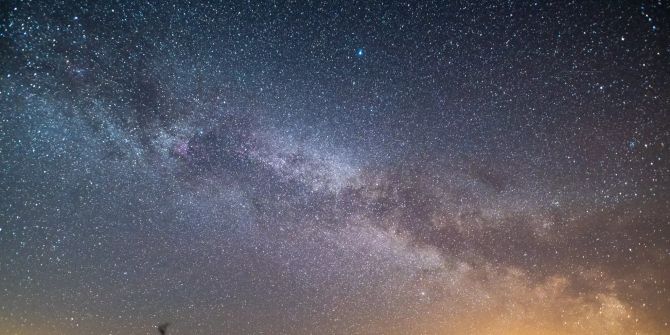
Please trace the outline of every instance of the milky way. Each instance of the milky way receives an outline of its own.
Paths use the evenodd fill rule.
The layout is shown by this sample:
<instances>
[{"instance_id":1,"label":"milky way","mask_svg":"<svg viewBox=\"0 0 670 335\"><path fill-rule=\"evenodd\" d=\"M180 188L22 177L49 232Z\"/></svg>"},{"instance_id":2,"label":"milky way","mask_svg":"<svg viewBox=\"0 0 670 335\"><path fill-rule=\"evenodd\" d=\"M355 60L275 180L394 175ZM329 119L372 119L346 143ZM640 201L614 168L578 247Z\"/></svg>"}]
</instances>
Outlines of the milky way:
<instances>
[{"instance_id":1,"label":"milky way","mask_svg":"<svg viewBox=\"0 0 670 335\"><path fill-rule=\"evenodd\" d=\"M670 176L668 148L670 136L670 13L667 1L551 3L481 2L247 2L214 4L185 1L10 1L0 4L0 334L158 334L157 325L169 321L168 334L667 334L670 330Z\"/></svg>"}]
</instances>

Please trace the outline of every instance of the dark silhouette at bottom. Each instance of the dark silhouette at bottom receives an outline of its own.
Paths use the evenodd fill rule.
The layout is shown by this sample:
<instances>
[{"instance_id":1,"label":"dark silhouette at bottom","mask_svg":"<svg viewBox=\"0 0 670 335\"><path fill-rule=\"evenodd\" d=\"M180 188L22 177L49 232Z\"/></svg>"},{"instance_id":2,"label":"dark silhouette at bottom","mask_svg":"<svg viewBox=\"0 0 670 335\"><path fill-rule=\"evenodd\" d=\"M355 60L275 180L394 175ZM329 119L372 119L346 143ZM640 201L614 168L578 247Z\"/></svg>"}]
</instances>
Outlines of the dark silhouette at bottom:
<instances>
[{"instance_id":1,"label":"dark silhouette at bottom","mask_svg":"<svg viewBox=\"0 0 670 335\"><path fill-rule=\"evenodd\" d=\"M167 333L167 329L170 324L171 323L164 323L157 326L158 330L161 335L165 335Z\"/></svg>"}]
</instances>

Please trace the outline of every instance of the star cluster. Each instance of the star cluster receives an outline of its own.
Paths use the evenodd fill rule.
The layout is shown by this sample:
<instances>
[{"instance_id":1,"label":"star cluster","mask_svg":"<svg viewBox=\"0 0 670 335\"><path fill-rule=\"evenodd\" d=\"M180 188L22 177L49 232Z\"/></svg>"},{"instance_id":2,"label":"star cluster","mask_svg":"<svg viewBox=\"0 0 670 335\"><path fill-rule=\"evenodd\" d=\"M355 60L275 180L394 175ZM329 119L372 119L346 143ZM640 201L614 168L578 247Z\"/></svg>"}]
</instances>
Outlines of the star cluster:
<instances>
[{"instance_id":1,"label":"star cluster","mask_svg":"<svg viewBox=\"0 0 670 335\"><path fill-rule=\"evenodd\" d=\"M619 2L347 2L56 1L5 1L0 8L0 334L152 334L167 320L169 334L660 334L670 333L670 170L668 148L670 137L670 49L668 5L665 1Z\"/></svg>"}]
</instances>

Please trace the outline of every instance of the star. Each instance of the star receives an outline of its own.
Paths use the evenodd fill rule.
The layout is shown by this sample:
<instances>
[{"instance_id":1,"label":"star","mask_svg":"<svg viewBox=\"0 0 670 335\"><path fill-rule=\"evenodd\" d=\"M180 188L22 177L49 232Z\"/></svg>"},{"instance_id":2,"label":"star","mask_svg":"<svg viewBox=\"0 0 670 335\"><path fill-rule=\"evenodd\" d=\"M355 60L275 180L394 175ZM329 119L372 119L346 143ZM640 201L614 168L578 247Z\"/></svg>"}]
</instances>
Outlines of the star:
<instances>
[{"instance_id":1,"label":"star","mask_svg":"<svg viewBox=\"0 0 670 335\"><path fill-rule=\"evenodd\" d=\"M7 334L372 334L667 334L670 311L668 204L670 200L667 145L670 71L663 32L664 4L647 0L643 6L620 2L605 6L583 1L486 4L471 0L393 3L368 1L349 6L297 1L268 6L245 2L115 1L15 1L0 22L2 34L0 101L0 335Z\"/></svg>"}]
</instances>

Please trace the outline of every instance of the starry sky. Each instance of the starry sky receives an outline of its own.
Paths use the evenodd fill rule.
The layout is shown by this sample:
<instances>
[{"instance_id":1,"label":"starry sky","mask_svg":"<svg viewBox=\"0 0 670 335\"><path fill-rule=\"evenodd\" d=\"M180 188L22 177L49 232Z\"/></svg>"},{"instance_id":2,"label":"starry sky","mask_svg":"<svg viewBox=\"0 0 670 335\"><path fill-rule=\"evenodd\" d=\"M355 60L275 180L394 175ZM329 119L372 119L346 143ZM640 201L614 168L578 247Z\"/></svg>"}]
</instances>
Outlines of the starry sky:
<instances>
[{"instance_id":1,"label":"starry sky","mask_svg":"<svg viewBox=\"0 0 670 335\"><path fill-rule=\"evenodd\" d=\"M232 2L160 1L7 1L0 3L0 335L158 334L156 325L170 321L167 334L670 334L670 33L670 7L666 1L459 1L385 2L249 1Z\"/></svg>"}]
</instances>

